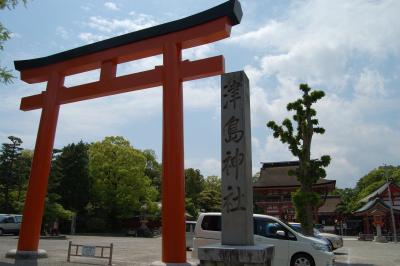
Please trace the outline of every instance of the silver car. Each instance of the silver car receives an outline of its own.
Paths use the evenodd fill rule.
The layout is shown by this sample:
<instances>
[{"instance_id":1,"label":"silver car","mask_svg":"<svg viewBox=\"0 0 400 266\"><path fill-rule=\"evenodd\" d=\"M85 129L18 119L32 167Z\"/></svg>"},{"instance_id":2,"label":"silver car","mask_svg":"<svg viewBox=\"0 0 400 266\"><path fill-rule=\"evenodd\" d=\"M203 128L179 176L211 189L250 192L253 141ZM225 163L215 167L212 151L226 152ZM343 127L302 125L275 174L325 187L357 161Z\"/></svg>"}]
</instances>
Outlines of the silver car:
<instances>
[{"instance_id":1,"label":"silver car","mask_svg":"<svg viewBox=\"0 0 400 266\"><path fill-rule=\"evenodd\" d=\"M0 214L0 235L4 234L5 233L9 233L17 235L19 234L20 226L22 219L22 215L2 214Z\"/></svg>"},{"instance_id":2,"label":"silver car","mask_svg":"<svg viewBox=\"0 0 400 266\"><path fill-rule=\"evenodd\" d=\"M320 232L320 231L314 228L314 236L318 238L326 240L328 242L332 249L333 250L343 247L343 240L341 236L333 234ZM289 223L292 228L301 233L302 233L301 223Z\"/></svg>"}]
</instances>

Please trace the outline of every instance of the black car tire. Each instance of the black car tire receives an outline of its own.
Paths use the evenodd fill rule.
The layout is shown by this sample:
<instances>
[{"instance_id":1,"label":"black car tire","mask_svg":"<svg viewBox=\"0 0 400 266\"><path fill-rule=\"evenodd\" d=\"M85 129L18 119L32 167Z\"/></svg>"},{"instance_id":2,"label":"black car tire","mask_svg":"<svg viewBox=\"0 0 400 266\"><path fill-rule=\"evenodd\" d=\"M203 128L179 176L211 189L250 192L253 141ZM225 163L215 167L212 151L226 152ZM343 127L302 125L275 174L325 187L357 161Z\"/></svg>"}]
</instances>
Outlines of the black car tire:
<instances>
[{"instance_id":1,"label":"black car tire","mask_svg":"<svg viewBox=\"0 0 400 266\"><path fill-rule=\"evenodd\" d=\"M295 255L291 258L291 262L290 265L293 266L315 266L315 263L313 257L305 253L299 253Z\"/></svg>"}]
</instances>

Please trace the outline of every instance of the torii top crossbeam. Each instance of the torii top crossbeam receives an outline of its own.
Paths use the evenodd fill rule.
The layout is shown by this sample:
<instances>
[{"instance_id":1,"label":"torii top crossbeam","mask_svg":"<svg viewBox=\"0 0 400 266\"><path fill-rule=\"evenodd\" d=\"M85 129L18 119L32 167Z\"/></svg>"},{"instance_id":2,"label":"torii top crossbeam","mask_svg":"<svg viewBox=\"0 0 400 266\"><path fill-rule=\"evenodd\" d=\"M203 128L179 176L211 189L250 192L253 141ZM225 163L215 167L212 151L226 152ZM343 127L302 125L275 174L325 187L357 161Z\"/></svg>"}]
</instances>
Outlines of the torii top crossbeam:
<instances>
[{"instance_id":1,"label":"torii top crossbeam","mask_svg":"<svg viewBox=\"0 0 400 266\"><path fill-rule=\"evenodd\" d=\"M193 61L181 61L181 50L217 41L229 37L231 27L240 23L242 12L239 0L231 0L208 10L185 18L87 45L45 57L35 59L15 61L15 68L20 71L22 80L28 83L48 82L46 90L40 94L22 98L20 108L25 111L38 109L42 110L23 215L17 254L25 255L34 253L38 251L39 238L55 134L60 105L73 102L163 85L163 151L162 162L163 168L162 191L162 246L162 260L167 263L186 263L185 240L185 205L183 135L183 117L182 82L224 73L224 57L219 56ZM118 64L160 54L163 54L163 65L150 70L117 77L116 72ZM64 87L65 76L89 71L100 68L100 77L98 81L71 87Z\"/></svg>"}]
</instances>

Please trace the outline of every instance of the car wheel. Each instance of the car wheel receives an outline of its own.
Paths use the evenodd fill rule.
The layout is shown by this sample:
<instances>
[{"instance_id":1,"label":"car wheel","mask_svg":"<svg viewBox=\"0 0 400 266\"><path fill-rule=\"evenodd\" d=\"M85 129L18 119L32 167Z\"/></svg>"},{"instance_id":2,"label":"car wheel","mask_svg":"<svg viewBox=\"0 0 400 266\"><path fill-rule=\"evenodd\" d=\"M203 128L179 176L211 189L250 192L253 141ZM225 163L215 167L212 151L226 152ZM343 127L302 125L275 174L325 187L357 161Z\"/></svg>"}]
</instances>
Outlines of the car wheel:
<instances>
[{"instance_id":1,"label":"car wheel","mask_svg":"<svg viewBox=\"0 0 400 266\"><path fill-rule=\"evenodd\" d=\"M3 230L4 229L0 228L0 236L3 235Z\"/></svg>"},{"instance_id":2,"label":"car wheel","mask_svg":"<svg viewBox=\"0 0 400 266\"><path fill-rule=\"evenodd\" d=\"M302 253L301 253L293 256L291 260L291 266L315 266L315 263L313 259L310 255Z\"/></svg>"}]
</instances>

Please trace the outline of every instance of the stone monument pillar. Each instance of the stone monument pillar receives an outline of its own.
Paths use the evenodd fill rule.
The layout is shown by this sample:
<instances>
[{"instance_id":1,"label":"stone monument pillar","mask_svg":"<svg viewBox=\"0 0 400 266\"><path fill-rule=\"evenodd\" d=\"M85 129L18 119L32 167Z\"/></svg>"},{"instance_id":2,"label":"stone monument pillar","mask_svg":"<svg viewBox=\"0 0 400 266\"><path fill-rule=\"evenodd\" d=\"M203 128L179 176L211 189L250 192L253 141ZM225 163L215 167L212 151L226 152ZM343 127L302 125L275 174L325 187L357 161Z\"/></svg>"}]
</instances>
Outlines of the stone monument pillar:
<instances>
[{"instance_id":1,"label":"stone monument pillar","mask_svg":"<svg viewBox=\"0 0 400 266\"><path fill-rule=\"evenodd\" d=\"M250 104L249 85L249 81L244 71L223 74L221 82L221 161L222 193L222 222L221 243L204 247L200 247L198 251L198 256L200 260L200 265L214 266L227 265L235 266L248 265L270 265L272 260L274 249L273 245L254 245L253 222L253 202L252 179Z\"/></svg>"},{"instance_id":2,"label":"stone monument pillar","mask_svg":"<svg viewBox=\"0 0 400 266\"><path fill-rule=\"evenodd\" d=\"M221 243L224 245L254 245L253 228L253 204L252 177L251 135L250 116L249 83L247 76L243 71L222 75L221 116L221 157L222 171L221 175L222 181L222 230Z\"/></svg>"}]
</instances>

